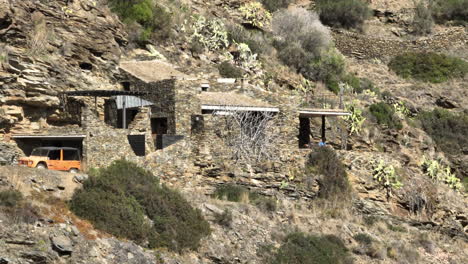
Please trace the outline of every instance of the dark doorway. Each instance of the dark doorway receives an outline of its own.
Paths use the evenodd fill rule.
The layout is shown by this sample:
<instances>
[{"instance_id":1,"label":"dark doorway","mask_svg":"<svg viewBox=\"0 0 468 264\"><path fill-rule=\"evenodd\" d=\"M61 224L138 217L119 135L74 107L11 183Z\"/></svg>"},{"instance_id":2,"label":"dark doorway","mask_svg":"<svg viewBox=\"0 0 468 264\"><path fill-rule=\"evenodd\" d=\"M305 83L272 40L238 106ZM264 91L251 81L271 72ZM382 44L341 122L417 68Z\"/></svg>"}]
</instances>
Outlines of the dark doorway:
<instances>
[{"instance_id":1,"label":"dark doorway","mask_svg":"<svg viewBox=\"0 0 468 264\"><path fill-rule=\"evenodd\" d=\"M116 99L106 99L104 105L105 123L115 128L119 127L118 126L118 113L117 104L115 100Z\"/></svg>"},{"instance_id":2,"label":"dark doorway","mask_svg":"<svg viewBox=\"0 0 468 264\"><path fill-rule=\"evenodd\" d=\"M145 156L145 135L127 135L129 143L130 144L132 149L137 156Z\"/></svg>"},{"instance_id":3,"label":"dark doorway","mask_svg":"<svg viewBox=\"0 0 468 264\"><path fill-rule=\"evenodd\" d=\"M152 136L155 143L156 150L157 149L162 149L163 147L163 135L167 134L168 130L168 120L165 116L161 118L152 118L151 121Z\"/></svg>"},{"instance_id":4,"label":"dark doorway","mask_svg":"<svg viewBox=\"0 0 468 264\"><path fill-rule=\"evenodd\" d=\"M298 135L299 141L299 148L308 148L310 145L311 140L310 139L311 130L310 125L310 120L311 119L307 118L300 117L299 120L300 121L299 128L299 137Z\"/></svg>"},{"instance_id":5,"label":"dark doorway","mask_svg":"<svg viewBox=\"0 0 468 264\"><path fill-rule=\"evenodd\" d=\"M130 91L130 82L122 82L121 84L124 91Z\"/></svg>"},{"instance_id":6,"label":"dark doorway","mask_svg":"<svg viewBox=\"0 0 468 264\"><path fill-rule=\"evenodd\" d=\"M203 115L192 115L191 118L191 133L194 134L199 134L203 132L204 128L204 119Z\"/></svg>"}]
</instances>

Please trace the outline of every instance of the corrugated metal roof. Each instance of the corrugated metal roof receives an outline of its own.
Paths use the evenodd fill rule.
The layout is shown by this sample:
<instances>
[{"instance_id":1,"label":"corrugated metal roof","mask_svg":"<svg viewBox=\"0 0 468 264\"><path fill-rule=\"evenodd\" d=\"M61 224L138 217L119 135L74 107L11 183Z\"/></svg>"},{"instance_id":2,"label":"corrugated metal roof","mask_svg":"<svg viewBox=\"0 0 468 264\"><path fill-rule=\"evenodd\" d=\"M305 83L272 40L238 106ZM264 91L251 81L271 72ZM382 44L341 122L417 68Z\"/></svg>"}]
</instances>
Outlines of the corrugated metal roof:
<instances>
[{"instance_id":1,"label":"corrugated metal roof","mask_svg":"<svg viewBox=\"0 0 468 264\"><path fill-rule=\"evenodd\" d=\"M123 109L123 105L125 101L125 108L135 108L152 105L154 104L149 101L145 100L139 97L133 96L115 96L117 107L119 109Z\"/></svg>"}]
</instances>

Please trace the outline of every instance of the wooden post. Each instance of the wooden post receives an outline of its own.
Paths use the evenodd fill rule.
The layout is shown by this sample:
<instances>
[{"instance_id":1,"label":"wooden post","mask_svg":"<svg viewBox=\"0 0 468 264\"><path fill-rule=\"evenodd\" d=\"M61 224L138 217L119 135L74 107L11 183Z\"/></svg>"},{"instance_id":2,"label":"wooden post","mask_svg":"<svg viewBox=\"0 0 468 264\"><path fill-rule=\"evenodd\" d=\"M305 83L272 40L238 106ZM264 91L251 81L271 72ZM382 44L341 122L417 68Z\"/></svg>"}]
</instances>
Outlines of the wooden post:
<instances>
[{"instance_id":1,"label":"wooden post","mask_svg":"<svg viewBox=\"0 0 468 264\"><path fill-rule=\"evenodd\" d=\"M122 96L122 128L125 129L126 127L126 96Z\"/></svg>"},{"instance_id":2,"label":"wooden post","mask_svg":"<svg viewBox=\"0 0 468 264\"><path fill-rule=\"evenodd\" d=\"M325 126L325 124L326 120L325 115L322 115L322 129L321 127L322 141L324 143L326 143Z\"/></svg>"}]
</instances>

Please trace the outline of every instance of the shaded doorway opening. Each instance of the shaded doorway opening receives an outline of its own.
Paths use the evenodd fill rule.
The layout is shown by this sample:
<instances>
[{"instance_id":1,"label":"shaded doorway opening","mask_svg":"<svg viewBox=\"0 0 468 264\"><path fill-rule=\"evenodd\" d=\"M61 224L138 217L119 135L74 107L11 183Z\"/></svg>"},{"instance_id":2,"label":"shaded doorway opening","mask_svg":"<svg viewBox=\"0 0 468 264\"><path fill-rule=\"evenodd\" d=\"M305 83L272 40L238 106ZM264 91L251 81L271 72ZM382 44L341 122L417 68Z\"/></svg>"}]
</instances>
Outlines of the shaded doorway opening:
<instances>
[{"instance_id":1,"label":"shaded doorway opening","mask_svg":"<svg viewBox=\"0 0 468 264\"><path fill-rule=\"evenodd\" d=\"M161 118L151 118L151 125L152 137L155 144L156 149L163 149L163 135L167 134L168 130L168 118L164 117L159 117Z\"/></svg>"},{"instance_id":2,"label":"shaded doorway opening","mask_svg":"<svg viewBox=\"0 0 468 264\"><path fill-rule=\"evenodd\" d=\"M300 117L299 120L299 137L298 135L299 141L299 148L309 148L310 146L311 141L310 137L311 133L310 120L309 118Z\"/></svg>"},{"instance_id":3,"label":"shaded doorway opening","mask_svg":"<svg viewBox=\"0 0 468 264\"><path fill-rule=\"evenodd\" d=\"M203 115L192 115L191 118L191 134L198 134L203 133L204 127L204 119Z\"/></svg>"},{"instance_id":4,"label":"shaded doorway opening","mask_svg":"<svg viewBox=\"0 0 468 264\"><path fill-rule=\"evenodd\" d=\"M127 137L130 145L136 156L145 156L146 152L145 147L145 135L128 135Z\"/></svg>"}]
</instances>

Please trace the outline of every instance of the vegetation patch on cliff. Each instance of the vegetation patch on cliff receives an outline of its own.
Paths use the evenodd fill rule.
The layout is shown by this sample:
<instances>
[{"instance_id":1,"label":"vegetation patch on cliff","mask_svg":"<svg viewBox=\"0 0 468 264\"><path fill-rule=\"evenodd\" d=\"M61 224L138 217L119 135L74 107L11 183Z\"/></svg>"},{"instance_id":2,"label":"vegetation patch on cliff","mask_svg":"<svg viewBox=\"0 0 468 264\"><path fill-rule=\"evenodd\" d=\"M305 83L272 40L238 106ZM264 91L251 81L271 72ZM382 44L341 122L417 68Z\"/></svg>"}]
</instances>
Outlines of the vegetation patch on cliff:
<instances>
[{"instance_id":1,"label":"vegetation patch on cliff","mask_svg":"<svg viewBox=\"0 0 468 264\"><path fill-rule=\"evenodd\" d=\"M395 109L391 106L385 103L381 102L380 103L372 104L369 109L371 114L376 118L378 124L386 126L391 129L398 129L398 130L402 128L402 124L401 122L395 114Z\"/></svg>"},{"instance_id":2,"label":"vegetation patch on cliff","mask_svg":"<svg viewBox=\"0 0 468 264\"><path fill-rule=\"evenodd\" d=\"M306 171L307 174L318 174L322 175L319 194L319 197L323 198L340 197L347 197L351 192L351 188L349 183L344 165L332 148L326 147L318 147L311 152L309 156Z\"/></svg>"},{"instance_id":3,"label":"vegetation patch on cliff","mask_svg":"<svg viewBox=\"0 0 468 264\"><path fill-rule=\"evenodd\" d=\"M371 16L371 10L368 5L367 2L359 0L319 0L315 2L320 15L320 19L325 25L347 28L357 28L361 27L365 20Z\"/></svg>"},{"instance_id":4,"label":"vegetation patch on cliff","mask_svg":"<svg viewBox=\"0 0 468 264\"><path fill-rule=\"evenodd\" d=\"M432 137L439 148L446 153L457 155L458 154L462 154L468 143L468 114L462 113L458 114L442 109L434 109L433 111L423 112L418 115L418 117L424 130Z\"/></svg>"},{"instance_id":5,"label":"vegetation patch on cliff","mask_svg":"<svg viewBox=\"0 0 468 264\"><path fill-rule=\"evenodd\" d=\"M463 78L468 72L468 63L461 59L431 52L427 53L411 52L410 52L394 57L389 64L390 69L394 71L398 75L404 78L411 78L425 82L438 83L444 82L453 78Z\"/></svg>"},{"instance_id":6,"label":"vegetation patch on cliff","mask_svg":"<svg viewBox=\"0 0 468 264\"><path fill-rule=\"evenodd\" d=\"M275 264L299 264L308 263L331 264L336 264L353 263L353 261L350 257L347 249L338 237L331 235L320 236L312 235L308 235L300 232L296 232L288 235L285 239L284 242L270 263Z\"/></svg>"},{"instance_id":7,"label":"vegetation patch on cliff","mask_svg":"<svg viewBox=\"0 0 468 264\"><path fill-rule=\"evenodd\" d=\"M210 230L209 224L203 217L200 210L194 208L178 192L160 184L158 179L149 172L128 161L120 160L113 162L109 167L92 171L88 180L84 183L83 188L75 193L70 203L70 208L75 214L92 222L97 228L119 237L131 239L142 245L152 248L165 247L175 251L180 251L187 248L192 249L198 248L201 238L209 234Z\"/></svg>"}]
</instances>

